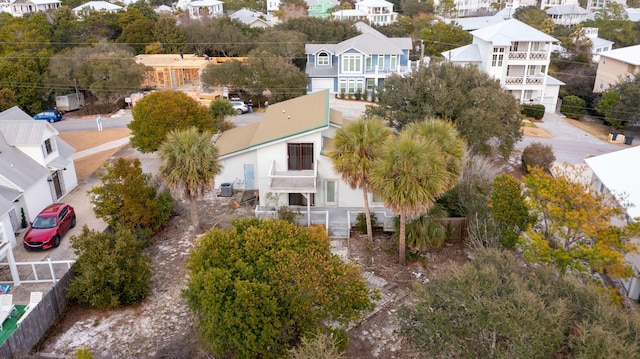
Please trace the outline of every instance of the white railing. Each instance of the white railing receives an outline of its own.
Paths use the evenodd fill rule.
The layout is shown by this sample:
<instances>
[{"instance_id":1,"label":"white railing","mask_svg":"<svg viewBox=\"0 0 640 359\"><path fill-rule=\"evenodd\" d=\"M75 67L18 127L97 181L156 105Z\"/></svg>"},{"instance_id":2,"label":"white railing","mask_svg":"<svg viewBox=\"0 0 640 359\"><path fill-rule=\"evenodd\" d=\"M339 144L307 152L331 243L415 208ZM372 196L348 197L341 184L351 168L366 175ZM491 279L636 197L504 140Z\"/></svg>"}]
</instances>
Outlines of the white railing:
<instances>
[{"instance_id":1,"label":"white railing","mask_svg":"<svg viewBox=\"0 0 640 359\"><path fill-rule=\"evenodd\" d=\"M291 171L286 171L278 173L276 170L276 163L274 159L270 166L268 175L269 181L269 187L273 189L273 183L274 179L291 179L293 184L296 180L307 179L311 179L314 194L317 189L317 185L316 180L318 172L318 160L314 161L313 170L312 174L305 174L309 170ZM296 186L284 188L290 191L296 191Z\"/></svg>"},{"instance_id":2,"label":"white railing","mask_svg":"<svg viewBox=\"0 0 640 359\"><path fill-rule=\"evenodd\" d=\"M388 215L386 211L370 211L370 213L373 217L374 213L376 217L376 227L380 223L382 223L382 227L384 231L394 231L395 227L393 221L396 215ZM348 235L348 239L350 238L350 234L351 228L355 225L358 213L364 213L364 210L360 211L347 211L347 221ZM382 221L379 220L382 219Z\"/></svg>"},{"instance_id":3,"label":"white railing","mask_svg":"<svg viewBox=\"0 0 640 359\"><path fill-rule=\"evenodd\" d=\"M17 285L23 283L55 283L61 279L71 267L75 260L53 260L49 259L45 261L23 262L15 262L15 265L18 270L18 281L0 281L0 284L15 284ZM26 278L35 278L33 279L21 279L20 268L26 267L31 269L28 274L23 276ZM64 265L67 269L61 275L57 276L55 268L59 268ZM8 267L11 265L6 262L0 262L0 267Z\"/></svg>"}]
</instances>

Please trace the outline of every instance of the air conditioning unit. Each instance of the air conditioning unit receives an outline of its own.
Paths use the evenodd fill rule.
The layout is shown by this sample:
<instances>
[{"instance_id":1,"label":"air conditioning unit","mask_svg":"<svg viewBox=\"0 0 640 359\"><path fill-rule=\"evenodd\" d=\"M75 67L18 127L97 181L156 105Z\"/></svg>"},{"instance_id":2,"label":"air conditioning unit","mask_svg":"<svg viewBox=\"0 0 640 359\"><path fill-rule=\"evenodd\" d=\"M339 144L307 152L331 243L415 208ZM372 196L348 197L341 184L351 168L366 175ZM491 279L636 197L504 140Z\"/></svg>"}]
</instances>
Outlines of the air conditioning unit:
<instances>
[{"instance_id":1,"label":"air conditioning unit","mask_svg":"<svg viewBox=\"0 0 640 359\"><path fill-rule=\"evenodd\" d=\"M220 186L220 196L223 197L229 197L233 196L233 184L231 183L222 183Z\"/></svg>"}]
</instances>

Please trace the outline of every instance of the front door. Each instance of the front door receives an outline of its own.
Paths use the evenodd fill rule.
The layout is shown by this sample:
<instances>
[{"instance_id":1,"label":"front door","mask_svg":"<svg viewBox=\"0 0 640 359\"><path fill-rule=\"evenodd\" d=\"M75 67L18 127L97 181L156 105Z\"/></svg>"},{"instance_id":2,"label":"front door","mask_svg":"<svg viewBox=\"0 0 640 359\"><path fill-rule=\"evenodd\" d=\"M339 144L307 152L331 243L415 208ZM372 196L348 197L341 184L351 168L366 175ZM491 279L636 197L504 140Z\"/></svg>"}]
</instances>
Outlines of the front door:
<instances>
[{"instance_id":1,"label":"front door","mask_svg":"<svg viewBox=\"0 0 640 359\"><path fill-rule=\"evenodd\" d=\"M55 195L55 201L63 196L61 180L58 171L57 171L53 173L52 172L53 187L54 185Z\"/></svg>"},{"instance_id":2,"label":"front door","mask_svg":"<svg viewBox=\"0 0 640 359\"><path fill-rule=\"evenodd\" d=\"M337 203L337 192L337 181L333 180L327 180L325 183L325 205L328 206L335 206Z\"/></svg>"},{"instance_id":3,"label":"front door","mask_svg":"<svg viewBox=\"0 0 640 359\"><path fill-rule=\"evenodd\" d=\"M245 189L255 189L255 184L254 165L252 164L244 164L244 173Z\"/></svg>"}]
</instances>

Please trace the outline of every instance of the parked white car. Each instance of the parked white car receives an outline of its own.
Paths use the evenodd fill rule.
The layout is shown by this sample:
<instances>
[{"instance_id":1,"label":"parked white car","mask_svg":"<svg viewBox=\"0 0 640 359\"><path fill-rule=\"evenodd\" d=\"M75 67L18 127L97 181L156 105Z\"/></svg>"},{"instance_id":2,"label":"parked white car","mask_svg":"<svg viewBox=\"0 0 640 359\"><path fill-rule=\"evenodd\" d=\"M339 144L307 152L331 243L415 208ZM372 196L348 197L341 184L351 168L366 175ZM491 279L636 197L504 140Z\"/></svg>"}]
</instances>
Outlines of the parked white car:
<instances>
[{"instance_id":1,"label":"parked white car","mask_svg":"<svg viewBox=\"0 0 640 359\"><path fill-rule=\"evenodd\" d=\"M230 101L233 106L234 110L239 114L237 115L241 115L245 113L249 112L249 108L247 104L246 104L241 100L232 100L234 101Z\"/></svg>"}]
</instances>

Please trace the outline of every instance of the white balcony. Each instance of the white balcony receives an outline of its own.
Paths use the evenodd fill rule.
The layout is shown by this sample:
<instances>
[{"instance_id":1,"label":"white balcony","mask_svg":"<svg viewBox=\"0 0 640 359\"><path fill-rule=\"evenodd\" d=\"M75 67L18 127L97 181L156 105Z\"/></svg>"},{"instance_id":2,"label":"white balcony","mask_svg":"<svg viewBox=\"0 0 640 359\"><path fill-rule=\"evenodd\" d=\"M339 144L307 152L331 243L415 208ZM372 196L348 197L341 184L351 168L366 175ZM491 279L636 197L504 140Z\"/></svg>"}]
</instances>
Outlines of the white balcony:
<instances>
[{"instance_id":1,"label":"white balcony","mask_svg":"<svg viewBox=\"0 0 640 359\"><path fill-rule=\"evenodd\" d=\"M317 189L317 161L315 161L312 170L291 170L279 171L276 167L276 162L272 161L269 172L269 191L276 193L316 193Z\"/></svg>"}]
</instances>

